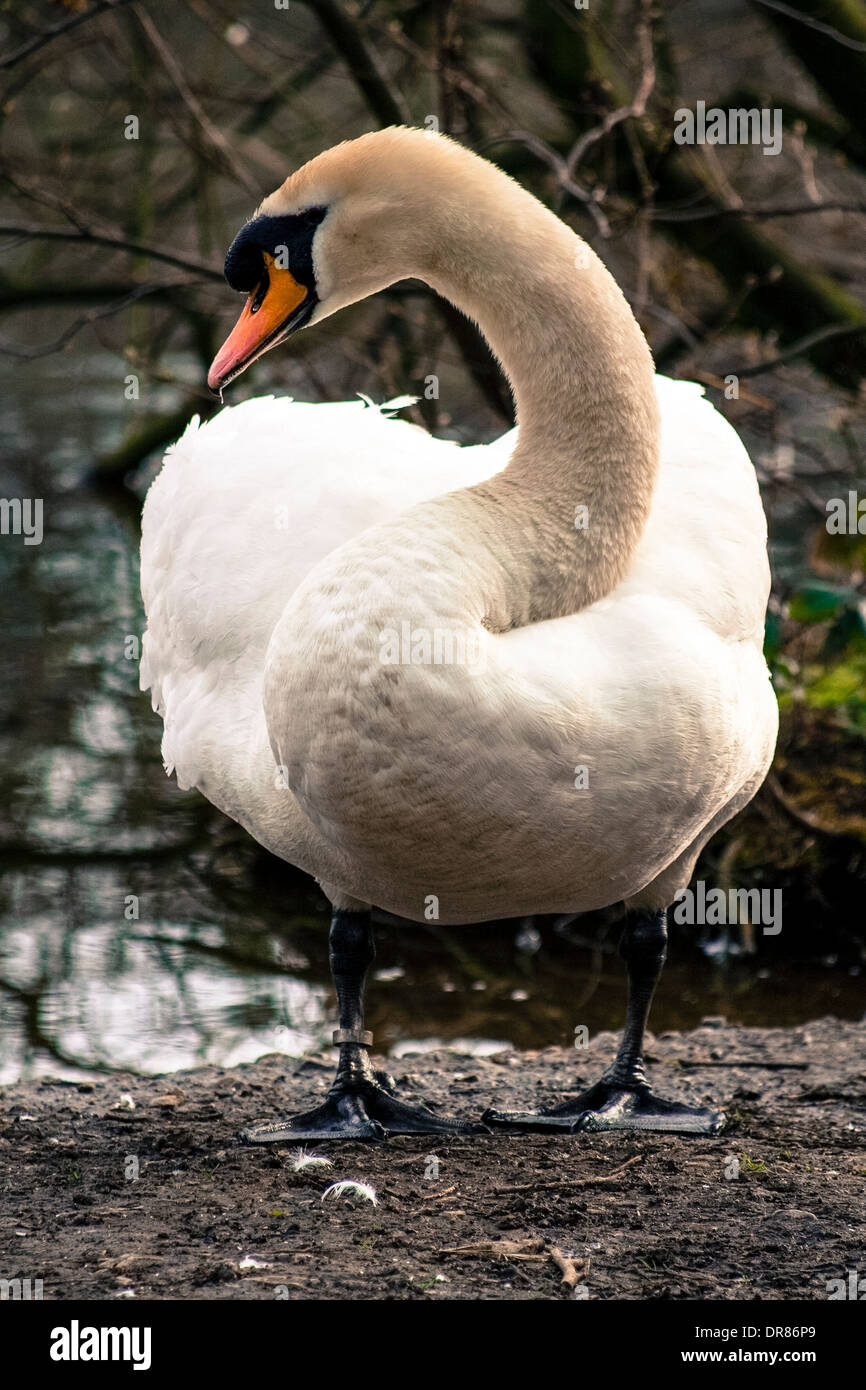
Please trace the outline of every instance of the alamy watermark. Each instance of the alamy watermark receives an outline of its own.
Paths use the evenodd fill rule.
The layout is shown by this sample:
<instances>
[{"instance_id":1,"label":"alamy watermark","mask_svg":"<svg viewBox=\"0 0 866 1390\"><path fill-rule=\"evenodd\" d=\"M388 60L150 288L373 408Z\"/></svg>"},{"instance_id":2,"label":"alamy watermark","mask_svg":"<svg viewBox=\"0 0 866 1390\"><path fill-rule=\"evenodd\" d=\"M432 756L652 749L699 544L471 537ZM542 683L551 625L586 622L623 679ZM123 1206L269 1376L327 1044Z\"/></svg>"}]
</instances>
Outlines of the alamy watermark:
<instances>
[{"instance_id":1,"label":"alamy watermark","mask_svg":"<svg viewBox=\"0 0 866 1390\"><path fill-rule=\"evenodd\" d=\"M782 123L782 110L778 108L734 108L726 110L714 106L708 109L704 101L698 100L695 110L680 107L675 113L674 142L680 145L762 145L764 155L777 155L781 152L783 140Z\"/></svg>"},{"instance_id":2,"label":"alamy watermark","mask_svg":"<svg viewBox=\"0 0 866 1390\"><path fill-rule=\"evenodd\" d=\"M43 1299L43 1281L40 1277L34 1279L17 1277L12 1279L4 1278L0 1279L0 1301L27 1301Z\"/></svg>"},{"instance_id":3,"label":"alamy watermark","mask_svg":"<svg viewBox=\"0 0 866 1390\"><path fill-rule=\"evenodd\" d=\"M831 534L866 535L866 497L861 499L856 491L849 490L846 498L830 498L825 505L828 516L825 524L827 532Z\"/></svg>"},{"instance_id":4,"label":"alamy watermark","mask_svg":"<svg viewBox=\"0 0 866 1390\"><path fill-rule=\"evenodd\" d=\"M0 498L0 533L4 536L10 535L23 536L25 545L40 545L43 538L43 499L19 498Z\"/></svg>"},{"instance_id":5,"label":"alamy watermark","mask_svg":"<svg viewBox=\"0 0 866 1390\"><path fill-rule=\"evenodd\" d=\"M131 1362L134 1371L150 1369L151 1364L151 1347L152 1331L150 1327L131 1327L81 1326L77 1319L73 1319L69 1326L56 1326L51 1333L50 1358L55 1361L118 1361Z\"/></svg>"},{"instance_id":6,"label":"alamy watermark","mask_svg":"<svg viewBox=\"0 0 866 1390\"><path fill-rule=\"evenodd\" d=\"M859 1270L849 1269L847 1273L847 1280L843 1278L831 1279L827 1281L826 1286L829 1301L847 1300L854 1301L866 1301L866 1278L859 1278Z\"/></svg>"},{"instance_id":7,"label":"alamy watermark","mask_svg":"<svg viewBox=\"0 0 866 1390\"><path fill-rule=\"evenodd\" d=\"M379 634L379 660L382 665L462 665L477 670L485 670L487 654L486 631L481 628L460 629L415 627L405 619L398 628L384 628Z\"/></svg>"},{"instance_id":8,"label":"alamy watermark","mask_svg":"<svg viewBox=\"0 0 866 1390\"><path fill-rule=\"evenodd\" d=\"M705 881L699 880L694 887L683 890L674 900L673 921L682 925L729 925L747 922L762 926L764 935L778 935L782 928L782 889L735 889L707 888Z\"/></svg>"}]
</instances>

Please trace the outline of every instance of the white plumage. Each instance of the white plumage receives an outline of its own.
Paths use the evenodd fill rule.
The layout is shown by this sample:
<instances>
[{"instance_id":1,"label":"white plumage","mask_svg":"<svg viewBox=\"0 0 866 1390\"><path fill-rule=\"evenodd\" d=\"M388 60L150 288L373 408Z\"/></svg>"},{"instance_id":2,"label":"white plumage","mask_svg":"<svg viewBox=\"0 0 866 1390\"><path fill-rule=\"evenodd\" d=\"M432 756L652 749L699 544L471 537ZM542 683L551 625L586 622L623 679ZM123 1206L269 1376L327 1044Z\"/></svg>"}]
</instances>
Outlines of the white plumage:
<instances>
[{"instance_id":1,"label":"white plumage","mask_svg":"<svg viewBox=\"0 0 866 1390\"><path fill-rule=\"evenodd\" d=\"M392 803L396 821L409 825L404 844L383 824L356 858L341 841L337 805L332 830L312 823L278 773L263 703L263 677L278 622L295 588L328 556L366 531L367 548L376 549L376 528L423 501L500 473L514 448L516 430L489 446L461 448L359 401L322 406L266 397L224 410L205 426L194 421L169 454L147 497L142 527L142 590L148 617L141 680L164 719L163 759L182 787L195 787L276 853L354 896L420 919L428 893L440 898L441 920L474 920L533 911L587 909L637 895L669 866L690 860L715 827L748 801L765 774L776 738L776 706L761 651L769 579L765 522L752 465L737 435L693 384L656 378L662 425L661 466L648 522L627 576L611 593L583 611L487 637L486 670L410 667L420 714L429 709L428 742L439 743L437 766L407 745L382 746L375 761L384 773L404 765L393 789L416 785L413 806ZM444 677L465 682L500 715L496 748L469 746L479 730L474 709L442 728L432 695ZM474 804L477 835L449 865L455 807L448 814L448 794ZM322 739L339 744L347 730L321 728ZM588 788L574 787L577 766L587 767ZM355 726L357 740L375 739L374 732ZM419 534L415 554L422 558L426 536ZM339 795L354 795L348 779Z\"/></svg>"}]
</instances>

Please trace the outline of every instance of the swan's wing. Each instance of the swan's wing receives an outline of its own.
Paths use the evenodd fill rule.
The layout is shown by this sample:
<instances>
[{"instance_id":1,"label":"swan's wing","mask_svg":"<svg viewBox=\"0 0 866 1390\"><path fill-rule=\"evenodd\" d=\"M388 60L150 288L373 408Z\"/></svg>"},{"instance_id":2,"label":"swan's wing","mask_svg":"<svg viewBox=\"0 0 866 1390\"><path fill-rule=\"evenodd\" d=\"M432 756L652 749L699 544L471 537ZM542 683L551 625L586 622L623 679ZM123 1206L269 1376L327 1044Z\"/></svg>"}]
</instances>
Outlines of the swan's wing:
<instances>
[{"instance_id":1,"label":"swan's wing","mask_svg":"<svg viewBox=\"0 0 866 1390\"><path fill-rule=\"evenodd\" d=\"M567 617L513 630L501 636L498 647L515 669L538 674L546 688L561 680L560 695L575 684L597 693L603 705L606 685L633 683L635 712L643 702L651 715L670 706L670 682L709 688L706 664L709 644L725 670L725 651L743 642L761 653L765 612L770 588L766 523L754 468L738 434L704 397L702 386L656 377L662 420L661 464L650 516L630 569L619 585L593 606ZM629 722L626 711L620 711L624 728ZM650 678L654 667L660 672L656 681Z\"/></svg>"},{"instance_id":2,"label":"swan's wing","mask_svg":"<svg viewBox=\"0 0 866 1390\"><path fill-rule=\"evenodd\" d=\"M684 606L695 619L726 641L751 640L761 645L770 586L766 522L754 467L736 431L704 396L703 388L695 383L656 377L662 420L661 466L651 514L631 570L612 598L646 594Z\"/></svg>"},{"instance_id":3,"label":"swan's wing","mask_svg":"<svg viewBox=\"0 0 866 1390\"><path fill-rule=\"evenodd\" d=\"M574 763L588 765L594 814L636 853L648 821L660 844L684 849L713 815L732 802L741 786L761 779L772 755L777 727L777 706L762 653L764 615L769 592L766 526L754 469L740 438L694 384L657 378L662 414L662 454L659 481L647 527L629 573L613 592L581 613L504 633L490 642L493 687L510 693L510 708L545 714L555 746L574 747ZM520 736L529 748L533 730Z\"/></svg>"},{"instance_id":4,"label":"swan's wing","mask_svg":"<svg viewBox=\"0 0 866 1390\"><path fill-rule=\"evenodd\" d=\"M490 447L462 448L359 401L321 405L265 396L224 410L204 426L194 419L178 443L168 450L162 469L148 492L142 516L141 585L147 619L142 651L141 686L152 691L153 706L165 717L164 758L185 785L198 785L199 742L220 698L228 706L233 688L247 718L259 718L262 666L270 634L292 591L319 559L357 534L430 497L480 480L504 468L514 443L510 435Z\"/></svg>"}]
</instances>

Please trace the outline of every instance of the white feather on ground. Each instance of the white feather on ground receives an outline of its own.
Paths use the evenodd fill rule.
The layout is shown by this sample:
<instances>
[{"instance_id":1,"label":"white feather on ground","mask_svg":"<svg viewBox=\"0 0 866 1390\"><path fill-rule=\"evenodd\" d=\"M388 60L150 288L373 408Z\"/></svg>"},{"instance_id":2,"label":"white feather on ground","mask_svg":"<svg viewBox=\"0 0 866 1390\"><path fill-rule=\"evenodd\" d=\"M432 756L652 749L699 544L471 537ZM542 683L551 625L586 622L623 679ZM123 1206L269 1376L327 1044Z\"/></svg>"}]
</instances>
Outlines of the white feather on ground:
<instances>
[{"instance_id":1,"label":"white feather on ground","mask_svg":"<svg viewBox=\"0 0 866 1390\"><path fill-rule=\"evenodd\" d=\"M378 1202L376 1191L371 1185L363 1182L351 1180L342 1180L329 1186L322 1195L322 1201L331 1196L338 1198L346 1196L355 1196L365 1200L376 1206Z\"/></svg>"}]
</instances>

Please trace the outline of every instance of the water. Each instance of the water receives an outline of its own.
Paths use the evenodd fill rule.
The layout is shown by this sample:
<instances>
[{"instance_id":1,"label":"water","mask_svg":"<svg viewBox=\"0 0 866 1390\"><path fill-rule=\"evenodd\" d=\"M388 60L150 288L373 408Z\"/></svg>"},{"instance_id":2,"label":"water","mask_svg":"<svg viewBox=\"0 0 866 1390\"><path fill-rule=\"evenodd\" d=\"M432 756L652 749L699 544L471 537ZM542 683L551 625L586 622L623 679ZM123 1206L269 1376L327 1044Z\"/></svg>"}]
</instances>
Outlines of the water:
<instances>
[{"instance_id":1,"label":"water","mask_svg":"<svg viewBox=\"0 0 866 1390\"><path fill-rule=\"evenodd\" d=\"M0 366L7 438L2 495L44 498L45 534L41 546L24 546L21 536L0 538L4 662L0 676L0 913L0 1082L46 1074L74 1077L116 1068L151 1074L206 1062L230 1065L276 1050L294 1056L327 1043L334 1024L334 1005L327 974L327 907L308 879L269 857L194 793L183 793L164 776L159 751L161 725L138 688L136 640L142 631L134 508L87 488L82 474L90 459L117 442L122 416L115 359L55 357ZM621 1026L624 991L614 924L602 916L569 926L551 921L457 929L382 922L368 1018L380 1048L398 1055L444 1041L468 1052L569 1042L580 1023L594 1031ZM738 953L738 938L727 952L681 940L665 973L652 1018L654 1030L693 1025L710 1012L748 1023L797 1024L824 1013L856 1019L863 1010L863 984L850 960L812 954L793 960L783 939L759 940L758 958ZM177 404L169 391L161 409Z\"/></svg>"}]
</instances>

